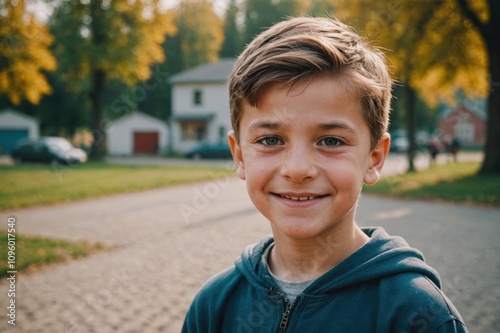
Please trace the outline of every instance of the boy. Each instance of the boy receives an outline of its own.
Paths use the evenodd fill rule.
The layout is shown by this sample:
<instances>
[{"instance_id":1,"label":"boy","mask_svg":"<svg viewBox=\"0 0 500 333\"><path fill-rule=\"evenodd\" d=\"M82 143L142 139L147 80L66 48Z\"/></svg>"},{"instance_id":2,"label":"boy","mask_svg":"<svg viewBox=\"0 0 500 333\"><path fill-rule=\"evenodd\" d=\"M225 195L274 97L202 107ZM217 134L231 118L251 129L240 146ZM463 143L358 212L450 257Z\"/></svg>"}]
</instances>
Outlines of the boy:
<instances>
[{"instance_id":1,"label":"boy","mask_svg":"<svg viewBox=\"0 0 500 333\"><path fill-rule=\"evenodd\" d=\"M230 107L233 130L228 137L238 176L245 181L251 200L262 214L270 221L273 235L246 249L234 267L211 279L197 295L186 316L182 332L467 332L459 313L441 291L438 274L423 261L422 255L399 237L389 237L382 228L359 228L354 219L356 207L363 183L372 184L377 181L389 149L390 138L387 132L392 83L381 53L368 47L351 29L334 19L318 18L294 18L271 27L251 42L237 60L229 80Z\"/></svg>"}]
</instances>

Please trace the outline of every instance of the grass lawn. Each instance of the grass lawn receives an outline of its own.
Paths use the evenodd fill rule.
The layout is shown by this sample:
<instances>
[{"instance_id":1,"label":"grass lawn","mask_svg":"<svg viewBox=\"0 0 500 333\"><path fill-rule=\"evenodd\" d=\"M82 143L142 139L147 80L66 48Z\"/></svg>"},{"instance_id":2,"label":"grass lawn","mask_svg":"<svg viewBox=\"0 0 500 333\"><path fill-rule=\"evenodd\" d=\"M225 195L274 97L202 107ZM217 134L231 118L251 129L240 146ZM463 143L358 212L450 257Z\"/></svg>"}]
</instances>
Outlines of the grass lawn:
<instances>
[{"instance_id":1,"label":"grass lawn","mask_svg":"<svg viewBox=\"0 0 500 333\"><path fill-rule=\"evenodd\" d=\"M133 166L116 165L94 162L90 162L83 165L74 167L39 165L0 166L0 210L4 210L78 200L119 193L138 191L231 176L235 175L235 171L229 167L214 167L210 168L202 167ZM52 263L62 262L85 256L105 248L100 244L79 243L16 234L16 255L15 268L18 272L36 269ZM0 257L0 277L7 275L7 263L8 237L6 233L0 231L0 253L6 254Z\"/></svg>"},{"instance_id":2,"label":"grass lawn","mask_svg":"<svg viewBox=\"0 0 500 333\"><path fill-rule=\"evenodd\" d=\"M21 271L32 270L42 267L48 264L62 262L85 256L105 248L101 244L90 244L82 242L76 243L67 242L67 241L54 240L38 237L26 237L15 234L15 270L19 272ZM8 237L6 232L0 232L0 253L3 253L0 257L0 277L8 275L6 271L13 270L8 268Z\"/></svg>"},{"instance_id":3,"label":"grass lawn","mask_svg":"<svg viewBox=\"0 0 500 333\"><path fill-rule=\"evenodd\" d=\"M137 191L193 182L235 175L235 171L228 167L211 168L201 167L142 166L132 166L116 165L94 162L90 162L76 167L38 165L0 166L0 210L11 209L79 200L87 198L119 193Z\"/></svg>"},{"instance_id":4,"label":"grass lawn","mask_svg":"<svg viewBox=\"0 0 500 333\"><path fill-rule=\"evenodd\" d=\"M364 186L363 193L395 197L400 197L412 199L437 200L461 203L468 203L486 205L500 206L500 176L485 176L476 174L480 167L479 163L472 162L470 163L451 163L437 166L427 170L382 178L379 182L371 186Z\"/></svg>"}]
</instances>

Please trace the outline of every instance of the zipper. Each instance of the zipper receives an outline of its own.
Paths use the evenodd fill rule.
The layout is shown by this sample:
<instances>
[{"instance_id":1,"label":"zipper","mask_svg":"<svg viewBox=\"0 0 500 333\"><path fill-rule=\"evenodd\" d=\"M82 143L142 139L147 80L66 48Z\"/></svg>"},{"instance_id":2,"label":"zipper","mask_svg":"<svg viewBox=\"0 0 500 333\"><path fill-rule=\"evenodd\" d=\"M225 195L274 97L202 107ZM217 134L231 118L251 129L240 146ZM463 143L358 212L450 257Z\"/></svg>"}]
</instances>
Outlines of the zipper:
<instances>
[{"instance_id":1,"label":"zipper","mask_svg":"<svg viewBox=\"0 0 500 333\"><path fill-rule=\"evenodd\" d=\"M297 303L300 298L300 296L297 297L291 305L290 303L283 293L276 290L276 287L271 287L270 292L270 294L276 294L279 296L283 303L284 307L285 308L280 322L279 327L282 332L285 332L286 329L290 318L290 316Z\"/></svg>"}]
</instances>

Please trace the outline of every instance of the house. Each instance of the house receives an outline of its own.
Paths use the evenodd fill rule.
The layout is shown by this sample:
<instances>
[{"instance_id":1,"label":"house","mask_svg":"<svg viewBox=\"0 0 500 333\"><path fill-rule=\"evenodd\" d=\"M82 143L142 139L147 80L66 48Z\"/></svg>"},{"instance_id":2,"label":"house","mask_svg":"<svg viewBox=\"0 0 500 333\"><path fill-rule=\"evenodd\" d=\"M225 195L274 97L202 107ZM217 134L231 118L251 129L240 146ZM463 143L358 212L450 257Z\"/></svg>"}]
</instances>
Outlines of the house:
<instances>
[{"instance_id":1,"label":"house","mask_svg":"<svg viewBox=\"0 0 500 333\"><path fill-rule=\"evenodd\" d=\"M233 67L235 59L225 58L213 63L207 63L174 75L170 78L169 82L172 86L172 114L170 119L172 132L172 150L184 153L202 142L216 143L226 140L227 132L231 129L227 85L227 80Z\"/></svg>"},{"instance_id":2,"label":"house","mask_svg":"<svg viewBox=\"0 0 500 333\"><path fill-rule=\"evenodd\" d=\"M457 138L462 146L477 147L484 145L486 140L486 114L483 102L478 101L474 102L470 101L466 101L452 109L446 110L439 122L439 126L440 132L444 137Z\"/></svg>"},{"instance_id":3,"label":"house","mask_svg":"<svg viewBox=\"0 0 500 333\"><path fill-rule=\"evenodd\" d=\"M39 137L39 123L37 119L11 109L5 109L0 112L0 154L9 154L11 150L18 141L24 139L35 139Z\"/></svg>"},{"instance_id":4,"label":"house","mask_svg":"<svg viewBox=\"0 0 500 333\"><path fill-rule=\"evenodd\" d=\"M145 154L154 155L159 154L165 151L167 147L167 141L168 133L167 124L163 121L152 116L139 112L135 112L118 119L111 123L107 130L107 150L109 155L124 155Z\"/></svg>"}]
</instances>

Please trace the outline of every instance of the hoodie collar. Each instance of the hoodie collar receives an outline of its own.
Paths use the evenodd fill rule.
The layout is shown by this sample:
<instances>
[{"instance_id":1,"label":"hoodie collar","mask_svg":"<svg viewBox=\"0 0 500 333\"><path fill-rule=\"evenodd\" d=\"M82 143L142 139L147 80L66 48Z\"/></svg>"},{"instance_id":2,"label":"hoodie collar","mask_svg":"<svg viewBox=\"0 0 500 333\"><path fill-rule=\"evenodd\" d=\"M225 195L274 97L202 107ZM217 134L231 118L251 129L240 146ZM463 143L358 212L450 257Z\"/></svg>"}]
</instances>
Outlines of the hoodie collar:
<instances>
[{"instance_id":1,"label":"hoodie collar","mask_svg":"<svg viewBox=\"0 0 500 333\"><path fill-rule=\"evenodd\" d=\"M428 277L440 288L441 284L438 273L425 263L422 252L410 247L403 238L396 236L389 236L382 227L363 227L362 230L371 238L366 244L342 262L323 275L317 278L305 291L309 294L316 294L329 293L342 288L390 275L411 272L418 273ZM261 261L262 255L267 247L274 242L273 236L268 236L256 244L248 246L236 262L236 267L255 288L268 290L275 285Z\"/></svg>"}]
</instances>

